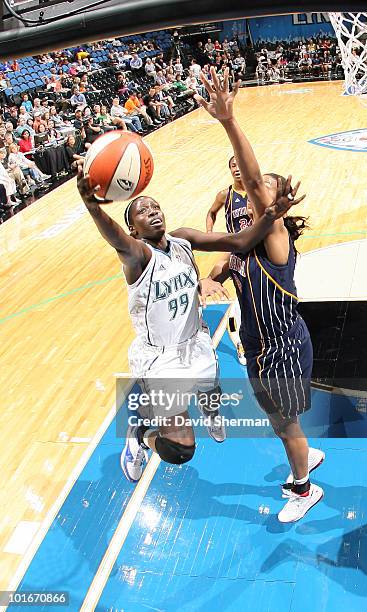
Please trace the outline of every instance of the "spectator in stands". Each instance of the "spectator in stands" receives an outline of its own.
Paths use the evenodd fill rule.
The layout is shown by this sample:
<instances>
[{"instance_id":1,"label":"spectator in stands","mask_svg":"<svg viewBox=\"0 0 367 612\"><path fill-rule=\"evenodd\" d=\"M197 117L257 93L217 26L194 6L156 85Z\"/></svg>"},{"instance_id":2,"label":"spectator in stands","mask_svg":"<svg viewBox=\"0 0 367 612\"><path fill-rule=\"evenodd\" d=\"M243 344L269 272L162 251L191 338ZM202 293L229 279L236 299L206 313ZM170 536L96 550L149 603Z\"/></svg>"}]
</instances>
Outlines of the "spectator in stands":
<instances>
[{"instance_id":1,"label":"spectator in stands","mask_svg":"<svg viewBox=\"0 0 367 612\"><path fill-rule=\"evenodd\" d=\"M83 93L90 91L94 91L95 89L95 87L89 82L87 73L86 75L85 73L81 78L80 81L79 86L79 90L82 94Z\"/></svg>"},{"instance_id":2,"label":"spectator in stands","mask_svg":"<svg viewBox=\"0 0 367 612\"><path fill-rule=\"evenodd\" d=\"M47 124L43 121L39 126L37 135L36 133L34 139L34 146L37 147L41 144L43 145L49 142L49 135L47 129Z\"/></svg>"},{"instance_id":3,"label":"spectator in stands","mask_svg":"<svg viewBox=\"0 0 367 612\"><path fill-rule=\"evenodd\" d=\"M77 76L78 72L78 70L76 64L77 63L71 63L68 70L68 74L72 77Z\"/></svg>"},{"instance_id":4,"label":"spectator in stands","mask_svg":"<svg viewBox=\"0 0 367 612\"><path fill-rule=\"evenodd\" d=\"M17 59L14 59L9 66L10 70L15 72L20 70L20 67L18 62Z\"/></svg>"},{"instance_id":5,"label":"spectator in stands","mask_svg":"<svg viewBox=\"0 0 367 612\"><path fill-rule=\"evenodd\" d=\"M268 73L270 82L279 82L281 78L281 72L279 64L278 66L278 61L274 58L270 60L269 69Z\"/></svg>"},{"instance_id":6,"label":"spectator in stands","mask_svg":"<svg viewBox=\"0 0 367 612\"><path fill-rule=\"evenodd\" d=\"M152 118L148 115L144 106L140 104L139 100L136 95L136 90L130 90L128 98L124 105L124 107L129 117L134 117L132 116L140 115L143 119L148 128L153 124Z\"/></svg>"},{"instance_id":7,"label":"spectator in stands","mask_svg":"<svg viewBox=\"0 0 367 612\"><path fill-rule=\"evenodd\" d=\"M107 111L107 107L105 105L101 105L99 113L97 108L96 119L99 125L100 124L104 129L108 130L112 129L116 129L117 126L114 126L113 123L111 116ZM124 129L126 128L121 128Z\"/></svg>"},{"instance_id":8,"label":"spectator in stands","mask_svg":"<svg viewBox=\"0 0 367 612\"><path fill-rule=\"evenodd\" d=\"M198 81L200 79L201 65L199 64L195 58L194 57L191 61L190 69L189 70L191 75L195 77Z\"/></svg>"},{"instance_id":9,"label":"spectator in stands","mask_svg":"<svg viewBox=\"0 0 367 612\"><path fill-rule=\"evenodd\" d=\"M75 112L75 117L73 121L73 124L76 130L82 130L83 126L83 120L82 111L79 109L78 108Z\"/></svg>"},{"instance_id":10,"label":"spectator in stands","mask_svg":"<svg viewBox=\"0 0 367 612\"><path fill-rule=\"evenodd\" d=\"M183 66L180 60L180 58L176 58L174 65L173 63L173 68L174 74L175 76L179 75L182 76L183 74Z\"/></svg>"},{"instance_id":11,"label":"spectator in stands","mask_svg":"<svg viewBox=\"0 0 367 612\"><path fill-rule=\"evenodd\" d=\"M188 90L190 90L195 93L193 94L198 94L205 97L204 95L204 91L205 89L203 85L201 85L194 76L188 76L186 80L185 81L185 86L186 84Z\"/></svg>"},{"instance_id":12,"label":"spectator in stands","mask_svg":"<svg viewBox=\"0 0 367 612\"><path fill-rule=\"evenodd\" d=\"M119 53L119 64L120 68L127 70L129 69L131 61L133 56L132 55L128 50L124 50Z\"/></svg>"},{"instance_id":13,"label":"spectator in stands","mask_svg":"<svg viewBox=\"0 0 367 612\"><path fill-rule=\"evenodd\" d=\"M8 80L5 76L3 72L0 72L0 90L3 90L9 87L10 84Z\"/></svg>"},{"instance_id":14,"label":"spectator in stands","mask_svg":"<svg viewBox=\"0 0 367 612\"><path fill-rule=\"evenodd\" d=\"M141 69L143 65L143 62L141 58L139 57L137 53L134 53L130 61L129 65L132 71L137 71Z\"/></svg>"},{"instance_id":15,"label":"spectator in stands","mask_svg":"<svg viewBox=\"0 0 367 612\"><path fill-rule=\"evenodd\" d=\"M91 116L85 120L84 128L85 132L85 147L87 148L104 132L101 126L94 122L94 118Z\"/></svg>"},{"instance_id":16,"label":"spectator in stands","mask_svg":"<svg viewBox=\"0 0 367 612\"><path fill-rule=\"evenodd\" d=\"M23 107L26 109L27 113L31 114L33 109L32 103L29 99L29 97L28 93L23 93L22 96L22 100L21 107Z\"/></svg>"},{"instance_id":17,"label":"spectator in stands","mask_svg":"<svg viewBox=\"0 0 367 612\"><path fill-rule=\"evenodd\" d=\"M208 38L204 48L206 53L208 56L209 57L213 54L214 48L214 44L213 44L211 39L209 38Z\"/></svg>"},{"instance_id":18,"label":"spectator in stands","mask_svg":"<svg viewBox=\"0 0 367 612\"><path fill-rule=\"evenodd\" d=\"M15 142L15 140L12 133L8 132L5 135L4 142L7 155L9 154L9 146ZM18 141L19 143L19 140Z\"/></svg>"},{"instance_id":19,"label":"spectator in stands","mask_svg":"<svg viewBox=\"0 0 367 612\"><path fill-rule=\"evenodd\" d=\"M47 123L47 132L49 136L49 142L52 142L56 144L57 142L61 137L61 135L59 131L55 128L55 124L53 120L49 119Z\"/></svg>"},{"instance_id":20,"label":"spectator in stands","mask_svg":"<svg viewBox=\"0 0 367 612\"><path fill-rule=\"evenodd\" d=\"M142 126L139 117L135 116L129 118L125 110L120 104L119 98L114 98L112 102L112 106L110 112L111 117L114 124L118 126L119 129L129 129L134 132L143 133Z\"/></svg>"},{"instance_id":21,"label":"spectator in stands","mask_svg":"<svg viewBox=\"0 0 367 612\"><path fill-rule=\"evenodd\" d=\"M20 152L25 153L27 153L31 151L33 147L33 142L29 128L27 128L22 131L21 137L19 140L18 145L19 143Z\"/></svg>"},{"instance_id":22,"label":"spectator in stands","mask_svg":"<svg viewBox=\"0 0 367 612\"><path fill-rule=\"evenodd\" d=\"M4 123L3 122L0 126L0 149L2 149L5 147L5 143L6 127Z\"/></svg>"},{"instance_id":23,"label":"spectator in stands","mask_svg":"<svg viewBox=\"0 0 367 612\"><path fill-rule=\"evenodd\" d=\"M167 119L175 114L173 110L174 106L175 106L173 101L171 97L165 92L161 89L159 85L157 85L150 91L151 94L158 107L159 116ZM153 89L155 93L153 95Z\"/></svg>"},{"instance_id":24,"label":"spectator in stands","mask_svg":"<svg viewBox=\"0 0 367 612\"><path fill-rule=\"evenodd\" d=\"M164 58L163 53L161 53L157 55L155 63L156 67L156 70L162 70L162 71L166 69L167 65L164 61Z\"/></svg>"},{"instance_id":25,"label":"spectator in stands","mask_svg":"<svg viewBox=\"0 0 367 612\"><path fill-rule=\"evenodd\" d=\"M79 87L75 85L72 89L72 95L70 99L70 103L72 107L72 108L76 108L78 110L83 110L87 104L84 94L79 92Z\"/></svg>"},{"instance_id":26,"label":"spectator in stands","mask_svg":"<svg viewBox=\"0 0 367 612\"><path fill-rule=\"evenodd\" d=\"M330 54L330 50L326 49L325 49L323 53L322 59L321 70L323 74L327 76L331 71L332 63L332 59Z\"/></svg>"},{"instance_id":27,"label":"spectator in stands","mask_svg":"<svg viewBox=\"0 0 367 612\"><path fill-rule=\"evenodd\" d=\"M22 135L24 130L27 130L33 137L34 133L34 130L28 126L26 117L21 117L20 116L19 121L17 128L13 131L15 136L20 138Z\"/></svg>"},{"instance_id":28,"label":"spectator in stands","mask_svg":"<svg viewBox=\"0 0 367 612\"><path fill-rule=\"evenodd\" d=\"M65 125L65 124L62 118L57 112L57 110L55 106L54 105L50 107L50 120L51 118L54 122L56 129L61 126Z\"/></svg>"},{"instance_id":29,"label":"spectator in stands","mask_svg":"<svg viewBox=\"0 0 367 612\"><path fill-rule=\"evenodd\" d=\"M80 59L75 62L75 67L79 76L86 73L88 69L87 68L85 64L83 64L83 60Z\"/></svg>"},{"instance_id":30,"label":"spectator in stands","mask_svg":"<svg viewBox=\"0 0 367 612\"><path fill-rule=\"evenodd\" d=\"M27 121L30 117L31 119L31 113L27 112L26 108L24 106L20 106L19 108L18 123L21 118L25 118Z\"/></svg>"},{"instance_id":31,"label":"spectator in stands","mask_svg":"<svg viewBox=\"0 0 367 612\"><path fill-rule=\"evenodd\" d=\"M245 58L241 55L239 51L235 54L235 55L231 63L232 64L233 78L235 81L241 79L241 80L245 78L246 68L246 63Z\"/></svg>"},{"instance_id":32,"label":"spectator in stands","mask_svg":"<svg viewBox=\"0 0 367 612\"><path fill-rule=\"evenodd\" d=\"M35 133L38 133L40 124L43 122L42 117L40 113L34 113L34 115L33 126L32 126Z\"/></svg>"},{"instance_id":33,"label":"spectator in stands","mask_svg":"<svg viewBox=\"0 0 367 612\"><path fill-rule=\"evenodd\" d=\"M137 96L142 102L146 109L147 114L149 115L153 122L153 124L159 126L165 121L159 117L157 104L155 103L154 98L155 90L151 88L148 93L143 95L140 91Z\"/></svg>"},{"instance_id":34,"label":"spectator in stands","mask_svg":"<svg viewBox=\"0 0 367 612\"><path fill-rule=\"evenodd\" d=\"M202 71L204 75L207 80L211 81L210 65L209 64L205 64L202 69Z\"/></svg>"},{"instance_id":35,"label":"spectator in stands","mask_svg":"<svg viewBox=\"0 0 367 612\"><path fill-rule=\"evenodd\" d=\"M230 45L227 38L225 38L222 44L222 48L224 52L229 52L230 50Z\"/></svg>"},{"instance_id":36,"label":"spectator in stands","mask_svg":"<svg viewBox=\"0 0 367 612\"><path fill-rule=\"evenodd\" d=\"M7 199L7 205L11 207L13 199L17 204L21 201L15 198L16 190L16 184L14 179L8 173L4 165L6 158L7 153L6 153L5 149L0 149L0 184L4 186Z\"/></svg>"},{"instance_id":37,"label":"spectator in stands","mask_svg":"<svg viewBox=\"0 0 367 612\"><path fill-rule=\"evenodd\" d=\"M88 52L82 47L80 47L77 52L76 51L75 57L77 61L81 61L89 57L89 52Z\"/></svg>"},{"instance_id":38,"label":"spectator in stands","mask_svg":"<svg viewBox=\"0 0 367 612\"><path fill-rule=\"evenodd\" d=\"M50 177L48 175L44 175L37 167L35 163L27 158L24 154L20 152L19 147L17 144L14 143L9 146L8 167L13 170L19 167L25 177L27 172L29 172L31 179L38 185L43 185L45 180Z\"/></svg>"},{"instance_id":39,"label":"spectator in stands","mask_svg":"<svg viewBox=\"0 0 367 612\"><path fill-rule=\"evenodd\" d=\"M219 40L215 40L214 45L215 52L216 51L221 51L222 49L221 45L220 44Z\"/></svg>"},{"instance_id":40,"label":"spectator in stands","mask_svg":"<svg viewBox=\"0 0 367 612\"><path fill-rule=\"evenodd\" d=\"M63 88L62 89L62 84L61 80L59 76L52 74L49 79L46 77L44 78L46 85L46 90L56 92L61 92Z\"/></svg>"},{"instance_id":41,"label":"spectator in stands","mask_svg":"<svg viewBox=\"0 0 367 612\"><path fill-rule=\"evenodd\" d=\"M159 85L160 87L165 89L169 89L169 85L165 76L163 70L158 70L156 74L156 76L154 82L155 85Z\"/></svg>"},{"instance_id":42,"label":"spectator in stands","mask_svg":"<svg viewBox=\"0 0 367 612\"><path fill-rule=\"evenodd\" d=\"M3 165L7 167L7 172L11 179L13 179L15 182L17 190L21 196L25 196L29 194L30 188L21 169L18 164L15 158L11 157L11 151L9 151L7 158L3 159L3 154L0 155L0 159ZM12 144L9 148L17 147L17 145Z\"/></svg>"},{"instance_id":43,"label":"spectator in stands","mask_svg":"<svg viewBox=\"0 0 367 612\"><path fill-rule=\"evenodd\" d=\"M176 79L173 83L173 88L174 88L179 92L184 92L188 89L186 84L182 81L181 77L182 76L178 74L176 75Z\"/></svg>"},{"instance_id":44,"label":"spectator in stands","mask_svg":"<svg viewBox=\"0 0 367 612\"><path fill-rule=\"evenodd\" d=\"M262 49L262 53L258 55L257 61L256 74L258 81L259 82L263 83L264 81L268 79L268 72L269 66L267 56L263 51Z\"/></svg>"},{"instance_id":45,"label":"spectator in stands","mask_svg":"<svg viewBox=\"0 0 367 612\"><path fill-rule=\"evenodd\" d=\"M13 125L14 130L17 127L18 123L18 108L15 106L14 106L10 108L10 115L8 119Z\"/></svg>"},{"instance_id":46,"label":"spectator in stands","mask_svg":"<svg viewBox=\"0 0 367 612\"><path fill-rule=\"evenodd\" d=\"M309 55L306 53L305 55L301 57L298 63L298 66L302 75L310 75L312 70L312 61Z\"/></svg>"},{"instance_id":47,"label":"spectator in stands","mask_svg":"<svg viewBox=\"0 0 367 612\"><path fill-rule=\"evenodd\" d=\"M83 155L80 155L79 149L76 143L75 135L69 135L66 140L65 145L65 150L66 154L69 164L69 170L76 170L79 164L84 162L84 158Z\"/></svg>"},{"instance_id":48,"label":"spectator in stands","mask_svg":"<svg viewBox=\"0 0 367 612\"><path fill-rule=\"evenodd\" d=\"M311 57L312 61L312 73L317 77L319 77L321 71L321 67L322 61L319 53L314 52Z\"/></svg>"},{"instance_id":49,"label":"spectator in stands","mask_svg":"<svg viewBox=\"0 0 367 612\"><path fill-rule=\"evenodd\" d=\"M117 73L117 91L119 95L120 96L124 96L128 91L128 83L127 79L125 75L121 73Z\"/></svg>"},{"instance_id":50,"label":"spectator in stands","mask_svg":"<svg viewBox=\"0 0 367 612\"><path fill-rule=\"evenodd\" d=\"M33 115L37 112L42 112L41 102L40 98L37 97L33 99Z\"/></svg>"},{"instance_id":51,"label":"spectator in stands","mask_svg":"<svg viewBox=\"0 0 367 612\"><path fill-rule=\"evenodd\" d=\"M154 79L156 75L156 70L151 58L147 58L146 60L145 67L145 72L148 77Z\"/></svg>"},{"instance_id":52,"label":"spectator in stands","mask_svg":"<svg viewBox=\"0 0 367 612\"><path fill-rule=\"evenodd\" d=\"M207 63L209 58L204 49L204 47L202 41L198 41L197 47L195 51L195 56L197 60L197 62L201 65L203 65Z\"/></svg>"}]
</instances>

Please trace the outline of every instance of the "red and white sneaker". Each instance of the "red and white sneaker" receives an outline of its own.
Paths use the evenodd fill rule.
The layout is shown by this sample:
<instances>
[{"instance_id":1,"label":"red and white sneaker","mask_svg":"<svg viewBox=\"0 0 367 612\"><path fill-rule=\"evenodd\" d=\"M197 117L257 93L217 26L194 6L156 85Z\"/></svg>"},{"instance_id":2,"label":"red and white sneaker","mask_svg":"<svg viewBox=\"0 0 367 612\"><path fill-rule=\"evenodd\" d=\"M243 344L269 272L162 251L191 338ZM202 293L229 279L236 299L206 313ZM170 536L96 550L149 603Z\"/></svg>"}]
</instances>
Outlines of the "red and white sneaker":
<instances>
[{"instance_id":1,"label":"red and white sneaker","mask_svg":"<svg viewBox=\"0 0 367 612\"><path fill-rule=\"evenodd\" d=\"M299 521L311 508L321 500L324 494L323 489L315 484L311 484L308 494L297 494L290 491L288 495L288 501L278 515L279 522L286 523Z\"/></svg>"},{"instance_id":2,"label":"red and white sneaker","mask_svg":"<svg viewBox=\"0 0 367 612\"><path fill-rule=\"evenodd\" d=\"M325 453L319 449L315 449L310 447L309 449L308 462L308 469L310 473L316 469L321 465L325 458ZM288 477L285 485L282 485L282 497L286 499L289 495L292 484L293 486L294 477L292 471Z\"/></svg>"}]
</instances>

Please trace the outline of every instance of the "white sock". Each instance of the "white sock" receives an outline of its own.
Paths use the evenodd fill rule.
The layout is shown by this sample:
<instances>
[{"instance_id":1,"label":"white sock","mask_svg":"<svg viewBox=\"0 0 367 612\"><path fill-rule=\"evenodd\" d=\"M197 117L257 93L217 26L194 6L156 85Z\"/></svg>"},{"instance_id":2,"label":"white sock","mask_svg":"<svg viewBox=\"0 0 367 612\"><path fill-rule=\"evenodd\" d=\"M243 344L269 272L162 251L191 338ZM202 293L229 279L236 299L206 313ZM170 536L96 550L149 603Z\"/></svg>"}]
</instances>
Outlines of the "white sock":
<instances>
[{"instance_id":1,"label":"white sock","mask_svg":"<svg viewBox=\"0 0 367 612\"><path fill-rule=\"evenodd\" d=\"M304 478L300 479L294 479L294 484L297 485L302 485L306 483L309 479L309 473L307 473L307 474Z\"/></svg>"}]
</instances>

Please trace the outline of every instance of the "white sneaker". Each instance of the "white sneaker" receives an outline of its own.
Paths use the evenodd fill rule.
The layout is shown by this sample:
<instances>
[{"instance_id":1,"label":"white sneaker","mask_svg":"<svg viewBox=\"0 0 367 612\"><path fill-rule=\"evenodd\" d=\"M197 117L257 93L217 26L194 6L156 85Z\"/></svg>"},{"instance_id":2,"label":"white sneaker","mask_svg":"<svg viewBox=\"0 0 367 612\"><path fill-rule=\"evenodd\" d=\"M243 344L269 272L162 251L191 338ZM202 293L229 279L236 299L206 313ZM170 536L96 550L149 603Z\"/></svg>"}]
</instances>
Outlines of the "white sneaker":
<instances>
[{"instance_id":1,"label":"white sneaker","mask_svg":"<svg viewBox=\"0 0 367 612\"><path fill-rule=\"evenodd\" d=\"M223 443L226 439L226 431L225 426L222 421L221 417L217 413L217 416L213 416L209 415L210 423L207 428L209 435L212 439L218 443Z\"/></svg>"},{"instance_id":2,"label":"white sneaker","mask_svg":"<svg viewBox=\"0 0 367 612\"><path fill-rule=\"evenodd\" d=\"M138 427L136 426L129 426L127 430L125 446L121 454L120 462L123 471L127 479L131 482L138 482L142 475L144 466L148 459L148 456L146 451L139 443L136 435Z\"/></svg>"},{"instance_id":3,"label":"white sneaker","mask_svg":"<svg viewBox=\"0 0 367 612\"><path fill-rule=\"evenodd\" d=\"M308 495L300 495L290 492L288 501L278 515L279 522L286 523L295 522L299 520L316 504L322 499L324 493L322 488L314 484L311 484Z\"/></svg>"},{"instance_id":4,"label":"white sneaker","mask_svg":"<svg viewBox=\"0 0 367 612\"><path fill-rule=\"evenodd\" d=\"M325 453L319 449L315 449L310 447L308 457L308 466L309 474L321 465L325 458ZM282 497L285 498L289 496L291 487L283 485L282 488ZM292 471L287 478L286 485L292 485L294 480Z\"/></svg>"},{"instance_id":5,"label":"white sneaker","mask_svg":"<svg viewBox=\"0 0 367 612\"><path fill-rule=\"evenodd\" d=\"M200 412L206 420L209 419L209 423L207 426L207 430L211 438L216 442L221 443L225 441L226 437L226 430L221 418L216 409L215 414L211 414L207 411L200 405L198 407Z\"/></svg>"}]
</instances>

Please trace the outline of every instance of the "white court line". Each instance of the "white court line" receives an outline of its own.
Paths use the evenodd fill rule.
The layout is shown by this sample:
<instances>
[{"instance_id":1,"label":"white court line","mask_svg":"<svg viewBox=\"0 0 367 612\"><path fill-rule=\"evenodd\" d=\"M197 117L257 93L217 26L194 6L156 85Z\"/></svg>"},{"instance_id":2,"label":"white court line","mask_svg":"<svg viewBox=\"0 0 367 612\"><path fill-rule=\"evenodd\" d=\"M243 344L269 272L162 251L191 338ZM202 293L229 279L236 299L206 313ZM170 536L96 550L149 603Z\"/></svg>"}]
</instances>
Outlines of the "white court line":
<instances>
[{"instance_id":1,"label":"white court line","mask_svg":"<svg viewBox=\"0 0 367 612\"><path fill-rule=\"evenodd\" d=\"M103 558L91 584L79 612L94 612L110 574L137 514L152 480L161 461L159 455L153 452L150 458L141 478L138 482L121 518ZM229 312L230 308L227 308L213 336L212 340L214 348L216 349L226 329Z\"/></svg>"},{"instance_id":2,"label":"white court line","mask_svg":"<svg viewBox=\"0 0 367 612\"><path fill-rule=\"evenodd\" d=\"M40 527L31 544L23 557L6 589L8 591L15 591L25 574L31 562L43 540L51 526L61 507L98 444L111 423L116 413L116 403L114 403L104 420L81 457L72 471L63 488L47 513L40 525ZM6 606L0 607L1 612L6 611Z\"/></svg>"}]
</instances>

